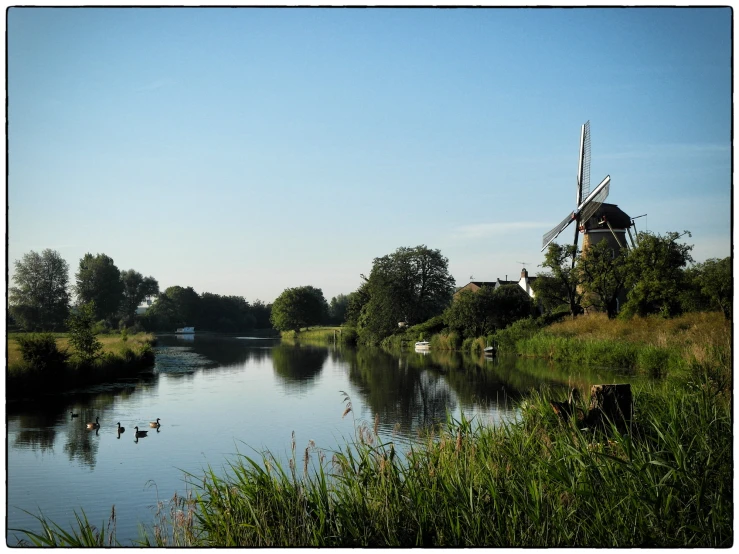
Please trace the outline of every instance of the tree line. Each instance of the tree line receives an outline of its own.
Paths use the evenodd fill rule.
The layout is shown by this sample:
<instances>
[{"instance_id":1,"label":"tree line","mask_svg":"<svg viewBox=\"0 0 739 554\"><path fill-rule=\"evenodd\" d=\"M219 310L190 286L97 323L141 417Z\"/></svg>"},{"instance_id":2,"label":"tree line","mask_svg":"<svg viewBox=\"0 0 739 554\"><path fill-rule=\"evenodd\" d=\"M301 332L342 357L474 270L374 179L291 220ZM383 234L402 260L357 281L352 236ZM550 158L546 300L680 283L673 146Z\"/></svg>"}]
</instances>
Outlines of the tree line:
<instances>
[{"instance_id":1,"label":"tree line","mask_svg":"<svg viewBox=\"0 0 739 554\"><path fill-rule=\"evenodd\" d=\"M448 260L440 252L423 245L399 248L393 253L374 259L369 277L360 274L361 282L357 290L341 297L341 309L333 313L335 324L343 313L343 323L356 329L359 343L375 344L411 325L430 322L429 330L451 329L464 337L485 336L520 319L532 316L569 313L573 318L587 311L605 312L610 318L656 315L670 318L689 311L720 311L729 319L732 315L732 279L730 258L709 260L695 265L690 253L693 247L677 240L688 233L670 232L664 235L640 231L635 248L613 250L607 241L601 241L582 251L573 246L550 245L542 265L543 270L532 283L536 296L533 301L519 285L484 287L476 292L462 291L454 298L455 282L448 270ZM295 330L327 322L331 313L320 289L304 286L285 290L274 302L271 323L278 330Z\"/></svg>"},{"instance_id":2,"label":"tree line","mask_svg":"<svg viewBox=\"0 0 739 554\"><path fill-rule=\"evenodd\" d=\"M190 287L173 286L160 293L158 281L133 269L120 271L111 257L104 254L86 254L80 260L73 285L69 281L69 265L56 250L46 249L39 253L32 250L15 262L14 286L9 288L9 323L27 331L65 331L70 329L71 316L85 314L86 318L94 321L97 332L128 328L151 331L173 331L180 326L195 326L205 330L231 332L270 327L271 306L258 300L251 304L240 296L224 296L206 292L199 295ZM148 300L152 306L142 314L137 314L137 308Z\"/></svg>"}]
</instances>

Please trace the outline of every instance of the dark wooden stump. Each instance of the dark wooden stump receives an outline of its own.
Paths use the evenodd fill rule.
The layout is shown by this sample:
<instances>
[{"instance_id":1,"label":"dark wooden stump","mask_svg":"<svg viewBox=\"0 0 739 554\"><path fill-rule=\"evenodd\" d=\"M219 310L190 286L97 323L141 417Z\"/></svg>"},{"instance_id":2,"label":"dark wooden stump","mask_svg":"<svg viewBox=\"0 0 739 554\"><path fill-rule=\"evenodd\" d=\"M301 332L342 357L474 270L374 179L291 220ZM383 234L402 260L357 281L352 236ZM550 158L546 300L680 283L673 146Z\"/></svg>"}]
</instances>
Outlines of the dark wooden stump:
<instances>
[{"instance_id":1,"label":"dark wooden stump","mask_svg":"<svg viewBox=\"0 0 739 554\"><path fill-rule=\"evenodd\" d=\"M614 422L620 429L626 429L630 427L633 415L633 399L630 384L611 384L607 385L592 385L591 392L588 417L591 423L598 423L606 425L608 421Z\"/></svg>"}]
</instances>

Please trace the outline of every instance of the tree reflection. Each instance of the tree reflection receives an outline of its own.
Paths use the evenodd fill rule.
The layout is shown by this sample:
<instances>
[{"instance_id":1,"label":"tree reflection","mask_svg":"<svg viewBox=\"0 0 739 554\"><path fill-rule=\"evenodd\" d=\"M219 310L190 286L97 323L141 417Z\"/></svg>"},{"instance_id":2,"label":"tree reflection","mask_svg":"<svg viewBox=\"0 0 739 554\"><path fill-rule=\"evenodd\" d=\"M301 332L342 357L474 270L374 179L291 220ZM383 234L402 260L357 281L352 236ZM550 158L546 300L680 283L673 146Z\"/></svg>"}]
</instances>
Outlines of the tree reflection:
<instances>
[{"instance_id":1,"label":"tree reflection","mask_svg":"<svg viewBox=\"0 0 739 554\"><path fill-rule=\"evenodd\" d=\"M378 349L361 349L347 352L345 358L349 363L349 378L361 395L365 404L387 424L400 424L401 428L412 431L427 427L445 420L447 412L456 410L456 401L447 385L441 376L406 363L403 359Z\"/></svg>"},{"instance_id":2,"label":"tree reflection","mask_svg":"<svg viewBox=\"0 0 739 554\"><path fill-rule=\"evenodd\" d=\"M299 345L294 346L286 345L279 345L271 350L273 368L277 376L286 384L304 391L309 387L320 373L329 355L327 347L319 347Z\"/></svg>"}]
</instances>

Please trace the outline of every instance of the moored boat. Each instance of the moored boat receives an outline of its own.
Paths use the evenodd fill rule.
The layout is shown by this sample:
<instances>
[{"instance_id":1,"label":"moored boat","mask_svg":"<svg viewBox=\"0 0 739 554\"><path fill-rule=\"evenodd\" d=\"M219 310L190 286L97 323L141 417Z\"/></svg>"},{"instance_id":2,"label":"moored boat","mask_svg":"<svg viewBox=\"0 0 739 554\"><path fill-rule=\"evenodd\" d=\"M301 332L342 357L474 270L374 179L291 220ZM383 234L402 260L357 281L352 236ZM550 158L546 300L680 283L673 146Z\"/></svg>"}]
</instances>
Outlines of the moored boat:
<instances>
[{"instance_id":1,"label":"moored boat","mask_svg":"<svg viewBox=\"0 0 739 554\"><path fill-rule=\"evenodd\" d=\"M194 334L196 328L192 327L184 327L182 328L178 328L175 332L175 333L180 334Z\"/></svg>"},{"instance_id":2,"label":"moored boat","mask_svg":"<svg viewBox=\"0 0 739 554\"><path fill-rule=\"evenodd\" d=\"M418 350L429 350L430 348L430 343L427 341L419 341L415 343L415 349Z\"/></svg>"}]
</instances>

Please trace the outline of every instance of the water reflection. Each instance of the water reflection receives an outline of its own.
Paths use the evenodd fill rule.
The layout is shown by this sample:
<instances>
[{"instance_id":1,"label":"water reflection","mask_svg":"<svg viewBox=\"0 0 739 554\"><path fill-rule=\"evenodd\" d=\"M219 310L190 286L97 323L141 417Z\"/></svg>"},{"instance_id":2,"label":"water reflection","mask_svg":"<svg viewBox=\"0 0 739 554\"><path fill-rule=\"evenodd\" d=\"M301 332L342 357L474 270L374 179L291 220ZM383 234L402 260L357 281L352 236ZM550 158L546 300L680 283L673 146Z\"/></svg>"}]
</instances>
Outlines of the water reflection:
<instances>
[{"instance_id":1,"label":"water reflection","mask_svg":"<svg viewBox=\"0 0 739 554\"><path fill-rule=\"evenodd\" d=\"M309 389L316 377L320 374L329 355L328 349L324 347L297 345L293 346L287 345L280 345L274 347L271 351L273 370L283 383L303 392Z\"/></svg>"}]
</instances>

